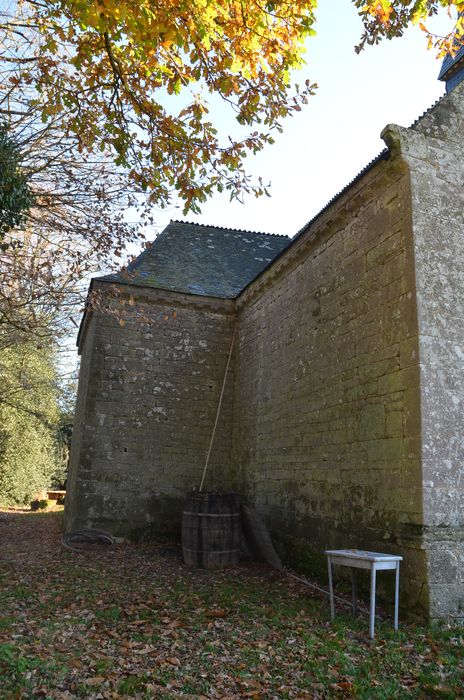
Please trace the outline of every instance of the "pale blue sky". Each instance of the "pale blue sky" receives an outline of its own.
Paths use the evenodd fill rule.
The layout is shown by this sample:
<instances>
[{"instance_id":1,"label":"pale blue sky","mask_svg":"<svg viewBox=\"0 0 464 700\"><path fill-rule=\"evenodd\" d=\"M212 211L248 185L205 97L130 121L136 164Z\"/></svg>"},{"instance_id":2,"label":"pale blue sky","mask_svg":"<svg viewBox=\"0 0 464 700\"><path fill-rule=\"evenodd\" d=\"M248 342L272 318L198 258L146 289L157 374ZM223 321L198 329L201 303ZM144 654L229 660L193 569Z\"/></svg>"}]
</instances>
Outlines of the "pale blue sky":
<instances>
[{"instance_id":1,"label":"pale blue sky","mask_svg":"<svg viewBox=\"0 0 464 700\"><path fill-rule=\"evenodd\" d=\"M247 198L245 204L230 203L227 195L217 195L202 208L202 214L183 217L181 207L173 207L157 216L159 231L172 219L183 219L200 223L293 235L385 147L379 135L386 124L393 123L408 126L444 93L444 84L436 80L442 60L437 60L433 50L427 51L425 35L417 28L410 29L404 37L372 47L356 56L353 48L361 35L361 25L355 9L349 0L321 0L317 16L317 36L307 41L306 68L294 76L301 84L307 77L320 87L300 114L285 121L283 134L277 136L277 142L257 156L248 158L248 171L272 182L271 198ZM444 16L435 26L436 30L448 28L450 23Z\"/></svg>"}]
</instances>

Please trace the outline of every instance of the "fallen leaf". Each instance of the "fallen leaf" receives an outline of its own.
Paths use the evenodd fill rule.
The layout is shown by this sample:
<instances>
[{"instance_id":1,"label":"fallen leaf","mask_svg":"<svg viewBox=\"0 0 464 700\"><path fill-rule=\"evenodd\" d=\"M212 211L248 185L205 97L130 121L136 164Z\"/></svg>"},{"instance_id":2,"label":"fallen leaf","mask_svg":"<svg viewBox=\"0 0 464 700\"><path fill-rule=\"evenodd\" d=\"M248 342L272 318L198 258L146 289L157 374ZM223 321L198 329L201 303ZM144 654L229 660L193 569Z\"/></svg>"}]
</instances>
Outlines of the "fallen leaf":
<instances>
[{"instance_id":1,"label":"fallen leaf","mask_svg":"<svg viewBox=\"0 0 464 700\"><path fill-rule=\"evenodd\" d=\"M176 657L168 657L166 660L166 662L177 667L179 667L181 664L180 660Z\"/></svg>"},{"instance_id":2,"label":"fallen leaf","mask_svg":"<svg viewBox=\"0 0 464 700\"><path fill-rule=\"evenodd\" d=\"M222 618L226 617L228 613L225 610L221 609L212 609L205 612L206 617L211 618Z\"/></svg>"},{"instance_id":3,"label":"fallen leaf","mask_svg":"<svg viewBox=\"0 0 464 700\"><path fill-rule=\"evenodd\" d=\"M96 676L96 677L84 679L83 683L88 686L92 686L90 687L96 686L102 684L105 680L105 678L101 676Z\"/></svg>"},{"instance_id":4,"label":"fallen leaf","mask_svg":"<svg viewBox=\"0 0 464 700\"><path fill-rule=\"evenodd\" d=\"M337 682L335 685L339 688L343 689L344 690L351 690L353 686L354 685L350 682L343 681L341 682Z\"/></svg>"}]
</instances>

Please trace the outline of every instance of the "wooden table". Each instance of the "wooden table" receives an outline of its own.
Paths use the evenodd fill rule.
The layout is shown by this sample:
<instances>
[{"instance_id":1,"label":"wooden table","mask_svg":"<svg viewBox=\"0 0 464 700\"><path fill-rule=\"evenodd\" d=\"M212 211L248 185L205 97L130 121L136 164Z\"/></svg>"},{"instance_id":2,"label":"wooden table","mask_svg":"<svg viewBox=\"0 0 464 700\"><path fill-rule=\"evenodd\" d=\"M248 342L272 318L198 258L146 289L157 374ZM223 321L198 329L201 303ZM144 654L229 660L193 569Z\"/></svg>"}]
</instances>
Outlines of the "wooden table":
<instances>
[{"instance_id":1,"label":"wooden table","mask_svg":"<svg viewBox=\"0 0 464 700\"><path fill-rule=\"evenodd\" d=\"M59 500L65 497L66 494L66 490L58 490L54 489L56 490L47 490L47 498L50 500Z\"/></svg>"},{"instance_id":2,"label":"wooden table","mask_svg":"<svg viewBox=\"0 0 464 700\"><path fill-rule=\"evenodd\" d=\"M382 570L395 570L395 598L394 621L394 630L398 629L399 576L400 561L404 560L402 556L392 555L361 550L347 549L343 550L325 550L328 562L328 568L330 603L331 617L334 620L335 612L332 573L332 565L334 564L351 568L352 576L352 593L353 615L357 613L356 604L357 595L356 584L356 569L358 568L370 570L370 623L369 627L370 639L374 638L376 591L376 572Z\"/></svg>"}]
</instances>

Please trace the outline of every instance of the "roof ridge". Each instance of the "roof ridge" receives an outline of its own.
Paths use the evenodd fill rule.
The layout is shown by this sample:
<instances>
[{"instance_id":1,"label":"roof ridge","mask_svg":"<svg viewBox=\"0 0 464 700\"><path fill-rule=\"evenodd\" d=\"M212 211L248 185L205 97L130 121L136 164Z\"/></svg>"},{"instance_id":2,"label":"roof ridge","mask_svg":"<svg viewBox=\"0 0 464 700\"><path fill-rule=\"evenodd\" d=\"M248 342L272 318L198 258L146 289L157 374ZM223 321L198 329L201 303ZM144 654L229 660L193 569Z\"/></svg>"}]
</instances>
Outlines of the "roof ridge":
<instances>
[{"instance_id":1,"label":"roof ridge","mask_svg":"<svg viewBox=\"0 0 464 700\"><path fill-rule=\"evenodd\" d=\"M286 238L291 238L285 234L270 233L268 232L251 230L234 228L230 227L220 226L209 224L200 223L188 221L170 220L170 224L185 224L205 228L210 228L219 230L235 232L258 235L263 236L268 236Z\"/></svg>"}]
</instances>

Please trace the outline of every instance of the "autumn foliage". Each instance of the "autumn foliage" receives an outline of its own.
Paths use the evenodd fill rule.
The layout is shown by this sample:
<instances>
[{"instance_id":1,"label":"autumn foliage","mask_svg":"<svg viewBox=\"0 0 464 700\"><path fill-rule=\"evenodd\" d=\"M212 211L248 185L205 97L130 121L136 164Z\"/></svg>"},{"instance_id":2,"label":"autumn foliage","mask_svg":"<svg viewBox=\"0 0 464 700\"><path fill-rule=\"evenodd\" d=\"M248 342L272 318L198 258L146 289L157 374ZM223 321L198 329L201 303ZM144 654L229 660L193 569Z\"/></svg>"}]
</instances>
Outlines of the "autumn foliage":
<instances>
[{"instance_id":1,"label":"autumn foliage","mask_svg":"<svg viewBox=\"0 0 464 700\"><path fill-rule=\"evenodd\" d=\"M260 3L200 0L193 2L164 0L155 4L150 0L110 0L31 3L26 0L22 5L22 20L37 37L35 59L23 65L20 79L37 86L43 119L62 119L63 127L77 138L82 149L91 151L97 147L111 152L119 165L126 167L135 182L150 191L153 203L167 204L175 190L187 207L195 210L214 188L229 188L234 195L252 188L242 168L242 160L246 153L259 151L272 139L271 132L280 126L281 119L299 108L314 88L309 83L291 90L290 71L302 64L303 40L312 32L314 0L301 0L290 3ZM221 139L210 117L207 95L212 93L222 98L233 110L239 124L249 127L235 139ZM167 99L180 94L178 101Z\"/></svg>"},{"instance_id":2,"label":"autumn foliage","mask_svg":"<svg viewBox=\"0 0 464 700\"><path fill-rule=\"evenodd\" d=\"M411 24L419 25L427 37L428 47L436 49L439 57L443 57L448 53L457 53L464 40L464 2L460 0L352 0L363 18L364 30L360 43L355 49L359 52L367 44L376 44L383 38L391 39L402 35ZM446 10L454 22L451 31L446 36L436 36L429 29L427 21L441 10Z\"/></svg>"},{"instance_id":3,"label":"autumn foliage","mask_svg":"<svg viewBox=\"0 0 464 700\"><path fill-rule=\"evenodd\" d=\"M250 183L242 164L247 153L259 151L273 139L273 132L280 129L283 118L299 110L316 86L308 81L302 86L292 85L291 72L303 64L304 41L314 30L316 0L271 1L217 0L103 0L22 0L9 24L7 39L20 43L21 53L11 47L10 60L16 65L11 80L12 89L19 83L36 88L35 105L39 106L43 119L59 121L65 133L76 138L82 151L100 150L108 153L129 172L131 180L149 193L151 202L165 207L176 193L183 201L186 209L197 210L214 189L228 189L234 198L245 191L264 192L261 182ZM366 28L359 47L401 34L411 22L423 22L441 7L462 11L464 4L461 0L352 0ZM217 131L217 98L222 98L242 127L231 137ZM454 34L439 44L446 51Z\"/></svg>"},{"instance_id":4,"label":"autumn foliage","mask_svg":"<svg viewBox=\"0 0 464 700\"><path fill-rule=\"evenodd\" d=\"M298 111L315 89L314 83L292 84L294 73L304 62L305 40L314 33L316 0L270 1L240 0L44 0L14 0L0 5L0 124L3 135L0 223L3 251L0 256L3 275L0 285L0 329L9 344L31 331L43 339L51 317L61 329L79 298L78 280L91 274L112 253L120 257L130 241L136 241L144 224L153 224L157 209L173 205L179 197L186 210L196 211L215 190L227 190L232 198L241 198L244 193L263 194L266 190L262 180L252 181L245 170L246 155L258 152L274 140L286 117ZM457 49L463 37L464 0L350 0L363 19L364 31L359 47L401 34L410 23L419 23L427 33L427 19L441 8L449 11L457 23L448 37L427 36L440 52ZM5 146L15 146L8 165Z\"/></svg>"}]
</instances>

